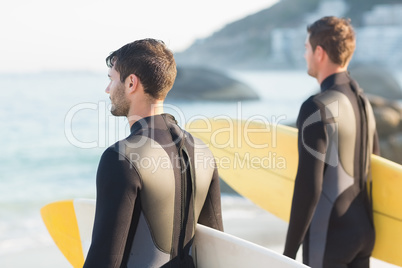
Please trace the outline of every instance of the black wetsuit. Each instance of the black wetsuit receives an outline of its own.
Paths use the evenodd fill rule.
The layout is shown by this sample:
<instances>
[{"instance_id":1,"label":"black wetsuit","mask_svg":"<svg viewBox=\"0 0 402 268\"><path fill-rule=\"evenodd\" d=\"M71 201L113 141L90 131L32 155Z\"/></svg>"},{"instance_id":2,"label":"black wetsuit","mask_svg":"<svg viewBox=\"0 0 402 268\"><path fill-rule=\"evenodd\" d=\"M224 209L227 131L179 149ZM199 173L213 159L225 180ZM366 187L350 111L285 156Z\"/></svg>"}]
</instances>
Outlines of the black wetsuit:
<instances>
[{"instance_id":1,"label":"black wetsuit","mask_svg":"<svg viewBox=\"0 0 402 268\"><path fill-rule=\"evenodd\" d=\"M130 136L107 149L102 156L97 173L97 200L92 242L84 267L88 268L149 267L194 267L190 251L194 235L195 222L223 231L221 208L219 179L213 155L200 140L196 139L178 126L173 116L166 114L162 114L141 119L132 125Z\"/></svg>"},{"instance_id":2,"label":"black wetsuit","mask_svg":"<svg viewBox=\"0 0 402 268\"><path fill-rule=\"evenodd\" d=\"M299 247L303 242L303 262L313 268L328 267L338 268L345 267L369 267L369 260L374 244L375 236L372 217L372 206L368 189L369 179L370 153L379 153L377 135L372 108L355 81L351 79L347 72L332 74L322 82L320 93L309 98L302 105L297 122L299 133L298 139L299 161L293 197L291 213L284 254L294 259Z\"/></svg>"}]
</instances>

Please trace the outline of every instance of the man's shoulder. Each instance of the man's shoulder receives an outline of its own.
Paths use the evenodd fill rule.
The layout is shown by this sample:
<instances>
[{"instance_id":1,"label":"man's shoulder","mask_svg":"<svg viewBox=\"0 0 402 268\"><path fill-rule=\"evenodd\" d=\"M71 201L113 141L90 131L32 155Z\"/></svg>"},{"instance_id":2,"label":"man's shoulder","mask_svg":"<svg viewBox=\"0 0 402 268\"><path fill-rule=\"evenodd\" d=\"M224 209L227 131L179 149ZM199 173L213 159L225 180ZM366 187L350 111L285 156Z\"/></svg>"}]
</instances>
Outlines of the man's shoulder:
<instances>
[{"instance_id":1,"label":"man's shoulder","mask_svg":"<svg viewBox=\"0 0 402 268\"><path fill-rule=\"evenodd\" d=\"M320 109L320 99L322 95L322 92L312 95L303 102L301 106L299 114L301 113L305 113L310 114L315 112Z\"/></svg>"},{"instance_id":2,"label":"man's shoulder","mask_svg":"<svg viewBox=\"0 0 402 268\"><path fill-rule=\"evenodd\" d=\"M101 159L107 159L107 161L120 160L121 160L123 156L124 159L124 153L122 153L120 142L122 141L119 141L111 145L107 148L105 150L102 154Z\"/></svg>"},{"instance_id":3,"label":"man's shoulder","mask_svg":"<svg viewBox=\"0 0 402 268\"><path fill-rule=\"evenodd\" d=\"M316 94L312 95L303 102L300 109L297 121L297 125L299 126L308 120L314 120L314 122L318 122L323 120L323 119L322 115L325 114L325 104L322 100L326 98L326 92L321 92Z\"/></svg>"},{"instance_id":4,"label":"man's shoulder","mask_svg":"<svg viewBox=\"0 0 402 268\"><path fill-rule=\"evenodd\" d=\"M336 102L337 103L350 102L350 100L347 94L341 90L337 90L337 86L334 86L329 89L321 92L317 94L311 96L305 101L303 105L306 109L306 107L311 107L311 106L317 109L328 109L328 106Z\"/></svg>"},{"instance_id":5,"label":"man's shoulder","mask_svg":"<svg viewBox=\"0 0 402 268\"><path fill-rule=\"evenodd\" d=\"M120 140L111 145L103 152L103 156L109 156L107 157L115 156L119 156L123 157L128 155L130 152L138 150L142 150L145 148L149 148L151 139L149 137L141 135L131 135L126 138Z\"/></svg>"}]
</instances>

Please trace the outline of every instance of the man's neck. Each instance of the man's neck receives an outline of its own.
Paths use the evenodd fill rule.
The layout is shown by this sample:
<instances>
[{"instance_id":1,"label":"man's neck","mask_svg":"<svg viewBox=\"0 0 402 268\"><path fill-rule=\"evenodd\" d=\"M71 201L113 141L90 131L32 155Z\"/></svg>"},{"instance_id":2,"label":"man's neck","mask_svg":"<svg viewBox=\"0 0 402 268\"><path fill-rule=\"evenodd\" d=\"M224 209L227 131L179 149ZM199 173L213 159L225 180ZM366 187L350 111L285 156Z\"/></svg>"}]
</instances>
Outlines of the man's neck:
<instances>
[{"instance_id":1,"label":"man's neck","mask_svg":"<svg viewBox=\"0 0 402 268\"><path fill-rule=\"evenodd\" d=\"M343 67L342 67L338 65L330 65L326 67L328 68L322 68L316 78L319 84L321 85L324 80L328 77L336 73L339 73L347 71L347 65L346 65Z\"/></svg>"},{"instance_id":2,"label":"man's neck","mask_svg":"<svg viewBox=\"0 0 402 268\"><path fill-rule=\"evenodd\" d=\"M134 123L143 118L147 117L161 114L164 112L163 105L163 100L155 100L151 103L147 102L148 101L141 102L136 105L132 105L132 109L130 109L129 114L127 117L130 127L131 128Z\"/></svg>"}]
</instances>

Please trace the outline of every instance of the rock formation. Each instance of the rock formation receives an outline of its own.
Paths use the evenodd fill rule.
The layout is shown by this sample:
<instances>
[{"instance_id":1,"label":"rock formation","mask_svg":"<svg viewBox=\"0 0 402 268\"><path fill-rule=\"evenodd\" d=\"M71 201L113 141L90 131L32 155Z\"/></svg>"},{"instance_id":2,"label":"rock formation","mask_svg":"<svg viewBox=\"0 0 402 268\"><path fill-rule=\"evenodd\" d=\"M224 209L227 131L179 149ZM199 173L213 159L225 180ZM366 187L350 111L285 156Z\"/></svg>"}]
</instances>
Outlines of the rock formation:
<instances>
[{"instance_id":1,"label":"rock formation","mask_svg":"<svg viewBox=\"0 0 402 268\"><path fill-rule=\"evenodd\" d=\"M402 164L402 109L401 105L397 102L383 98L379 96L371 95L367 95L372 105L374 113L376 119L377 129L379 136L381 152L381 156L391 160L398 163Z\"/></svg>"},{"instance_id":2,"label":"rock formation","mask_svg":"<svg viewBox=\"0 0 402 268\"><path fill-rule=\"evenodd\" d=\"M359 65L349 68L350 73L353 78L359 83L360 87L364 89L365 93L380 96L387 99L394 100L398 99L402 99L402 92L401 87L394 77L391 71L386 68L379 66L366 64L364 65Z\"/></svg>"},{"instance_id":3,"label":"rock formation","mask_svg":"<svg viewBox=\"0 0 402 268\"><path fill-rule=\"evenodd\" d=\"M234 101L257 100L259 97L254 90L245 84L227 76L223 73L203 67L196 67L192 66L190 67L178 67L177 77L174 86L167 96L167 100L179 100L202 101Z\"/></svg>"}]
</instances>

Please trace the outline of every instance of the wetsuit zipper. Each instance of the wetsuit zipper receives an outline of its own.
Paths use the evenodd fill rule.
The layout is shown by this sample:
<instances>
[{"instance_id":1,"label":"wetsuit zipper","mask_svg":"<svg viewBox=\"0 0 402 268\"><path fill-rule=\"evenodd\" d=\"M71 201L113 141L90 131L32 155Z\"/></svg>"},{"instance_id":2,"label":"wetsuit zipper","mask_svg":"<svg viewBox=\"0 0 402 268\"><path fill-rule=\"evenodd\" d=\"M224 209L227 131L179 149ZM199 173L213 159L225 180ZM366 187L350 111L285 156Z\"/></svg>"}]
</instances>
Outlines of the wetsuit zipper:
<instances>
[{"instance_id":1,"label":"wetsuit zipper","mask_svg":"<svg viewBox=\"0 0 402 268\"><path fill-rule=\"evenodd\" d=\"M186 170L187 166L186 160L184 155L185 153L183 146L179 150L179 154L181 165L181 212L180 225L179 242L178 255L180 256L180 260L184 258L184 243L186 231L186 205L188 201L187 198L187 174Z\"/></svg>"},{"instance_id":2,"label":"wetsuit zipper","mask_svg":"<svg viewBox=\"0 0 402 268\"><path fill-rule=\"evenodd\" d=\"M361 191L364 187L364 177L366 172L367 162L368 138L368 120L365 107L364 99L357 85L353 83L352 86L353 91L354 91L356 96L359 109L360 117L361 120L360 123L362 133L361 134L361 156L360 154L361 159L360 174L361 178L359 182L360 187Z\"/></svg>"},{"instance_id":3,"label":"wetsuit zipper","mask_svg":"<svg viewBox=\"0 0 402 268\"><path fill-rule=\"evenodd\" d=\"M181 227L179 245L180 257L182 260L184 242L185 232L184 233L185 228L184 224L185 212L186 194L187 184L186 186L185 166L183 167L182 165L181 170L182 174L181 175L182 184L181 185L182 189L181 198L182 198L181 203ZM182 151L180 155L180 156L182 160L182 164L183 166L184 162Z\"/></svg>"}]
</instances>

